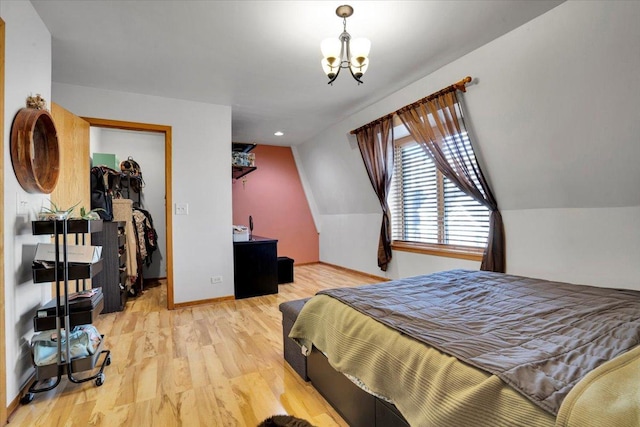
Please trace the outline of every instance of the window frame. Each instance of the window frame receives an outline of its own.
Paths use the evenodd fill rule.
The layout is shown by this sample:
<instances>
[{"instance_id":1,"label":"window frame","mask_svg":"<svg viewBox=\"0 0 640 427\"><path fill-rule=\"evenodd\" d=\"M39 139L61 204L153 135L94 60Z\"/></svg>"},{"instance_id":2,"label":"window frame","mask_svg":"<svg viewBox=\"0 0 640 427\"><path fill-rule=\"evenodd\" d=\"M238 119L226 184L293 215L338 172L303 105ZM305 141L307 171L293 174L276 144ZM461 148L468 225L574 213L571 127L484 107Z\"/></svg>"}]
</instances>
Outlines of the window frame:
<instances>
[{"instance_id":1,"label":"window frame","mask_svg":"<svg viewBox=\"0 0 640 427\"><path fill-rule=\"evenodd\" d=\"M393 250L437 256L477 261L482 261L486 247L479 247L438 243L428 243L393 239L393 232L392 234L391 247ZM438 203L438 240L444 233L444 193L445 189L444 180L444 176L436 167L436 188ZM411 135L408 135L394 140L394 165L395 163L396 150L404 145L413 144L418 144ZM393 215L391 215L391 220L393 223Z\"/></svg>"}]
</instances>

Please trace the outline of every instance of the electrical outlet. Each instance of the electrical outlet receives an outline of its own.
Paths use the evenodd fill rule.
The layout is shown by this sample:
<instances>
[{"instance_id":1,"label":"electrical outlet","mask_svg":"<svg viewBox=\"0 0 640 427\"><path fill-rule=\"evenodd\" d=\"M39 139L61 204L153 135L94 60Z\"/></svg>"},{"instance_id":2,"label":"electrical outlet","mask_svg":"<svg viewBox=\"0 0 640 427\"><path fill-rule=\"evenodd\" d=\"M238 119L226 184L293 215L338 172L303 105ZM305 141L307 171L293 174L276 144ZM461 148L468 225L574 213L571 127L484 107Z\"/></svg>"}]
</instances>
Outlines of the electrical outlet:
<instances>
[{"instance_id":1,"label":"electrical outlet","mask_svg":"<svg viewBox=\"0 0 640 427\"><path fill-rule=\"evenodd\" d=\"M222 276L214 276L210 278L211 284L215 284L222 283L223 279Z\"/></svg>"},{"instance_id":2,"label":"electrical outlet","mask_svg":"<svg viewBox=\"0 0 640 427\"><path fill-rule=\"evenodd\" d=\"M175 206L175 215L188 215L189 213L189 207L188 203L176 203Z\"/></svg>"}]
</instances>

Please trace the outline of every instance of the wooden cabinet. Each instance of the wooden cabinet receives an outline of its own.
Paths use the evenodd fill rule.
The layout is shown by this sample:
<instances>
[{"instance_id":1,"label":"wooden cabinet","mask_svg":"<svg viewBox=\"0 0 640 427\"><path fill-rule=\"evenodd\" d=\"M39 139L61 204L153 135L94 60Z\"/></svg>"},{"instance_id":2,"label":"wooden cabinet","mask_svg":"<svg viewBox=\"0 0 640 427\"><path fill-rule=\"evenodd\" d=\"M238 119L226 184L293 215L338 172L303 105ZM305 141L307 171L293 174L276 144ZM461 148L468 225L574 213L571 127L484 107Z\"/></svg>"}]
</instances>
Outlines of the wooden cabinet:
<instances>
[{"instance_id":1,"label":"wooden cabinet","mask_svg":"<svg viewBox=\"0 0 640 427\"><path fill-rule=\"evenodd\" d=\"M236 299L278 293L277 248L277 240L258 236L253 236L252 240L245 242L234 242L234 273L235 277L234 286L235 295Z\"/></svg>"},{"instance_id":2,"label":"wooden cabinet","mask_svg":"<svg viewBox=\"0 0 640 427\"><path fill-rule=\"evenodd\" d=\"M103 270L93 278L93 287L102 287L105 301L103 313L107 313L124 310L128 294L129 288L127 280L126 261L126 248L125 222L114 221L116 222L103 222L103 231L92 235L92 245L97 246L102 246L103 266Z\"/></svg>"}]
</instances>

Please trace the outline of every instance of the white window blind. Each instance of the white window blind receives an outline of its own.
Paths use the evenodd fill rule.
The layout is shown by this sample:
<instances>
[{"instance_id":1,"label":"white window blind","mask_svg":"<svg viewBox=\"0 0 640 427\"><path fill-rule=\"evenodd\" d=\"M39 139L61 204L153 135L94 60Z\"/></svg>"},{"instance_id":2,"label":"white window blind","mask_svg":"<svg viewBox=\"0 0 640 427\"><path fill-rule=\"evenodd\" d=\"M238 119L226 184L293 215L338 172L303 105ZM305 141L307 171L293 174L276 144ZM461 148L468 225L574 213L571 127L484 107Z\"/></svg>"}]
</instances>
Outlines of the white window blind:
<instances>
[{"instance_id":1,"label":"white window blind","mask_svg":"<svg viewBox=\"0 0 640 427\"><path fill-rule=\"evenodd\" d=\"M457 188L453 183L439 172L431 159L417 143L403 138L401 142L396 142L394 159L395 165L391 191L389 197L389 203L392 214L392 237L394 241L443 245L459 247L485 247L489 229L489 210ZM464 135L460 135L464 144L468 144L469 152L472 152L469 139Z\"/></svg>"}]
</instances>

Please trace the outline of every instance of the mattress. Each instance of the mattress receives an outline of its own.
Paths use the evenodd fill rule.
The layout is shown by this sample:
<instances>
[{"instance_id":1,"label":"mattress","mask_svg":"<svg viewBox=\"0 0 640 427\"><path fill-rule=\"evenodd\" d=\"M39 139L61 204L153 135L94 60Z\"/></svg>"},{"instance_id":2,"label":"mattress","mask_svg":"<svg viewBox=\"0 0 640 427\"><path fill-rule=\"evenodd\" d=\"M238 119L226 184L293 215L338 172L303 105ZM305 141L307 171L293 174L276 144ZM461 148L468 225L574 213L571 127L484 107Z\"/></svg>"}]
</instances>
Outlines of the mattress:
<instances>
[{"instance_id":1,"label":"mattress","mask_svg":"<svg viewBox=\"0 0 640 427\"><path fill-rule=\"evenodd\" d=\"M587 373L635 347L640 336L640 292L615 290L558 283L486 272L454 271L373 285L327 291L309 300L289 335L308 348L315 346L328 356L329 362L339 371L359 378L368 388L392 401L412 425L454 425L482 420L481 425L553 425L556 413L567 394ZM517 386L505 373L518 373L524 386ZM551 381L540 381L550 373ZM604 318L614 319L609 323L603 322ZM542 313L541 320L533 319Z\"/></svg>"}]
</instances>

